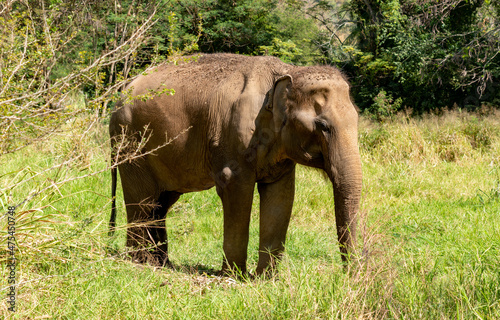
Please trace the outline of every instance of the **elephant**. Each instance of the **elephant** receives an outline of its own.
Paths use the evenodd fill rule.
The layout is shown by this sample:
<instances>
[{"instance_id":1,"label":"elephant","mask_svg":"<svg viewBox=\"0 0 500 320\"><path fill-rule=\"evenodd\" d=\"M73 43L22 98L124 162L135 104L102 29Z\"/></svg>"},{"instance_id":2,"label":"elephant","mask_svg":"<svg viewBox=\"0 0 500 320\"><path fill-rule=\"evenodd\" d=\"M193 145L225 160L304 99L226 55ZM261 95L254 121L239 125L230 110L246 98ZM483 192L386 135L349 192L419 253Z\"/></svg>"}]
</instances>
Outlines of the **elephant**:
<instances>
[{"instance_id":1,"label":"elephant","mask_svg":"<svg viewBox=\"0 0 500 320\"><path fill-rule=\"evenodd\" d=\"M112 154L116 157L126 131L129 140L136 141L143 154L127 161L119 161L117 166L120 175L127 215L127 246L138 249L153 245L154 249L149 252L156 264L170 265L165 218L170 207L185 193L205 190L214 187L222 202L223 214L223 261L221 273L236 270L247 273L247 253L249 237L249 227L255 183L260 196L259 253L255 274L261 274L273 269L283 252L295 194L295 169L297 164L320 169L333 185L336 227L342 261L347 264L356 244L356 223L362 189L362 173L358 142L358 110L350 97L350 86L346 78L337 68L330 66L293 66L271 56L246 56L234 54L220 53L193 55L173 63L166 63L132 81L127 87L128 97L112 112L109 128L112 144ZM110 222L110 234L115 229L117 167L112 170L112 212ZM136 255L137 261L146 262L144 256ZM173 89L175 93L164 91Z\"/></svg>"}]
</instances>

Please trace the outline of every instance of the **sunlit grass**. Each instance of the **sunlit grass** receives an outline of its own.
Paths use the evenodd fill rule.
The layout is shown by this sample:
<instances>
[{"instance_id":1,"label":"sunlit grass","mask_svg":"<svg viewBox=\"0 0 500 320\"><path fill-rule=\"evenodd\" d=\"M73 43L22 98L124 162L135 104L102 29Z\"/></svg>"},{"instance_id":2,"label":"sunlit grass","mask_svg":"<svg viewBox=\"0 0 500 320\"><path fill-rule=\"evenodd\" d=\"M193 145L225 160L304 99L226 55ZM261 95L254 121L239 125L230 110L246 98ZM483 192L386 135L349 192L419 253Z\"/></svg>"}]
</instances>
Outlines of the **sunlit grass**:
<instances>
[{"instance_id":1,"label":"sunlit grass","mask_svg":"<svg viewBox=\"0 0 500 320\"><path fill-rule=\"evenodd\" d=\"M362 118L360 129L360 142L364 180L359 232L359 258L346 273L341 264L335 232L332 188L319 172L302 167L297 170L296 200L287 238L286 253L277 273L270 279L238 280L216 277L210 271L220 269L222 258L222 211L220 202L214 190L183 195L167 216L170 252L175 269L158 269L145 265L136 265L124 258L125 222L124 205L119 191L118 231L112 239L106 235L110 208L110 173L105 171L108 154L105 125L96 126L88 135L67 135L0 158L0 202L4 209L38 190L47 189L18 208L17 235L19 250L17 313L9 313L5 304L0 305L0 317L74 319L290 319L342 318L468 319L472 318L493 319L500 317L500 119L496 113L486 116L450 111L442 116L426 116L421 119L399 117L391 122L378 124ZM251 223L248 264L251 271L256 268L258 241L258 196L256 192ZM1 294L6 295L6 268L2 261ZM84 177L56 187L51 187L51 181ZM43 170L77 156L57 170ZM5 261L5 241L1 238L1 258ZM2 221L2 238L7 224Z\"/></svg>"}]
</instances>

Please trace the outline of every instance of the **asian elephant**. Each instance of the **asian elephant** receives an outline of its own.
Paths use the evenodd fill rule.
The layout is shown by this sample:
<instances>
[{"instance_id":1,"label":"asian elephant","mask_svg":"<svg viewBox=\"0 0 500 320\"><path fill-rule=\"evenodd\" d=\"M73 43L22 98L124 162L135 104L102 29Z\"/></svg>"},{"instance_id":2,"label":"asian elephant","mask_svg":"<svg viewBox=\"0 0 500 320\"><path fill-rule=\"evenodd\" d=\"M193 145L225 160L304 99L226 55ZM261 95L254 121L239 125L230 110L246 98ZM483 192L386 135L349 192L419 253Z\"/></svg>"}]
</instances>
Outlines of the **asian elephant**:
<instances>
[{"instance_id":1,"label":"asian elephant","mask_svg":"<svg viewBox=\"0 0 500 320\"><path fill-rule=\"evenodd\" d=\"M255 183L260 195L260 239L257 275L273 266L283 251L294 199L295 169L296 163L324 170L333 186L337 232L343 260L347 260L356 238L356 217L359 207L362 182L361 164L357 139L358 112L350 98L349 84L338 69L328 66L299 67L287 64L274 57L251 57L232 54L201 54L173 64L164 64L149 74L139 76L128 87L129 98L112 113L109 129L115 157L119 151L123 135L129 133L147 155L118 164L128 219L127 246L139 249L152 244L156 245L152 253L158 264L168 264L165 218L168 210L184 193L204 190L214 187L222 201L224 220L223 248L225 256L222 271L237 268L245 273L251 209ZM113 202L116 194L116 167L112 172ZM114 230L116 210L114 201L109 231ZM171 94L164 89L174 89L176 94ZM139 260L147 259L139 254L135 257Z\"/></svg>"}]
</instances>

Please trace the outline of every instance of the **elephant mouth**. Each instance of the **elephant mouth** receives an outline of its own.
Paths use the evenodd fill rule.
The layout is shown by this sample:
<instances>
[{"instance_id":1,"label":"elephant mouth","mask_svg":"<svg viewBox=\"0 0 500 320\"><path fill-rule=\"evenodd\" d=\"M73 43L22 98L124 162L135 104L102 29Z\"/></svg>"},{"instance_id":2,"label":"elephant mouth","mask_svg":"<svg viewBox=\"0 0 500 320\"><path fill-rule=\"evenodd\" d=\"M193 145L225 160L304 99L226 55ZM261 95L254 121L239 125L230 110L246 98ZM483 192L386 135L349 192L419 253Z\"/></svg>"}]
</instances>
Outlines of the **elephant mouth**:
<instances>
[{"instance_id":1,"label":"elephant mouth","mask_svg":"<svg viewBox=\"0 0 500 320\"><path fill-rule=\"evenodd\" d=\"M320 153L305 153L305 163L301 163L301 164L312 167L320 169L323 169L325 161L323 155Z\"/></svg>"},{"instance_id":2,"label":"elephant mouth","mask_svg":"<svg viewBox=\"0 0 500 320\"><path fill-rule=\"evenodd\" d=\"M299 164L320 169L324 169L324 165L325 161L324 157L321 151L314 148L309 148L303 145L299 145L300 151L293 156L292 155L292 159Z\"/></svg>"}]
</instances>

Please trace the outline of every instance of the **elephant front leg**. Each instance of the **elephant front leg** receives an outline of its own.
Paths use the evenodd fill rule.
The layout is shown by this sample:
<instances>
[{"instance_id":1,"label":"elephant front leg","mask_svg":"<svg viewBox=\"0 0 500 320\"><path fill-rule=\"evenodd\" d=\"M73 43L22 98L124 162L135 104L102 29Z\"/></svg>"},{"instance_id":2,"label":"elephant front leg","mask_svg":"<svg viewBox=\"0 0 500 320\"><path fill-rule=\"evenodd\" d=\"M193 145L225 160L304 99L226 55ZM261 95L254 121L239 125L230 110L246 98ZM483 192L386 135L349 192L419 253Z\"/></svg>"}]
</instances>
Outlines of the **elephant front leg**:
<instances>
[{"instance_id":1,"label":"elephant front leg","mask_svg":"<svg viewBox=\"0 0 500 320\"><path fill-rule=\"evenodd\" d=\"M240 181L249 181L245 179L238 179L238 181L217 185L217 191L222 201L224 214L224 229L223 248L225 256L221 272L224 273L235 268L239 270L243 273L246 273L247 250L249 237L249 227L252 203L253 197L254 183L245 182L241 183Z\"/></svg>"},{"instance_id":2,"label":"elephant front leg","mask_svg":"<svg viewBox=\"0 0 500 320\"><path fill-rule=\"evenodd\" d=\"M260 231L259 260L256 273L261 274L269 268L274 268L277 259L279 259L283 251L294 199L295 185L295 168L279 180L273 183L259 183L258 188L260 196Z\"/></svg>"}]
</instances>

